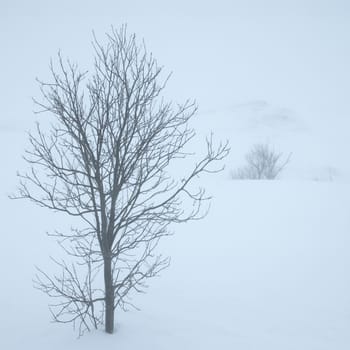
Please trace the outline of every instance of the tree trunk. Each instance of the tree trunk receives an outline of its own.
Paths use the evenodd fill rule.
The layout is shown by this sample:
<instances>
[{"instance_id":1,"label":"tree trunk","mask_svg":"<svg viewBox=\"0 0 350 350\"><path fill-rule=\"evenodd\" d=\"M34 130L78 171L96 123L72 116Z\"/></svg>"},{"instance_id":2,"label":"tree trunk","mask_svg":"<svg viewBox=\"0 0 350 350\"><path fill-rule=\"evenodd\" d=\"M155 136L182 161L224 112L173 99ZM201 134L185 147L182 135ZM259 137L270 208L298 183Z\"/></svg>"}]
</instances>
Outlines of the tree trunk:
<instances>
[{"instance_id":1,"label":"tree trunk","mask_svg":"<svg viewBox=\"0 0 350 350\"><path fill-rule=\"evenodd\" d=\"M112 334L114 331L114 292L113 283L112 266L112 262L110 257L104 258L104 271L105 293L105 332Z\"/></svg>"}]
</instances>

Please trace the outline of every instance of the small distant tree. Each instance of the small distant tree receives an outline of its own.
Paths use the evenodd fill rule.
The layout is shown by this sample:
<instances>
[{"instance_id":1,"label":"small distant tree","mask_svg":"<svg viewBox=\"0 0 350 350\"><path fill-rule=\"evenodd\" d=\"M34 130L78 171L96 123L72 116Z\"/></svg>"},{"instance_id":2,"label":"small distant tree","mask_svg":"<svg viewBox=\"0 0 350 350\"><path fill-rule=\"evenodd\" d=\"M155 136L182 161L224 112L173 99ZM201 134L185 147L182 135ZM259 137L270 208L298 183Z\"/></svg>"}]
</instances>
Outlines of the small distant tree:
<instances>
[{"instance_id":1,"label":"small distant tree","mask_svg":"<svg viewBox=\"0 0 350 350\"><path fill-rule=\"evenodd\" d=\"M35 133L30 135L31 148L27 150L25 158L30 165L30 171L20 175L19 194L13 198L26 198L43 207L80 219L81 226L64 233L54 233L61 246L70 257L68 262L54 259L62 273L51 276L39 268L35 286L57 300L50 308L56 322L73 322L78 328L80 334L104 323L106 333L114 333L114 312L119 307L125 309L130 303L130 293L143 291L148 278L155 276L169 264L169 259L154 253L160 238L170 234L169 225L200 218L204 215L203 203L209 199L203 189L195 190L191 182L201 174L220 171L223 167L214 165L229 153L228 143L220 144L215 149L211 137L206 140L206 153L187 174L180 170L182 180L178 181L167 171L170 162L190 155L183 149L196 134L188 123L197 110L195 104L188 101L183 104L175 104L165 101L161 96L167 80L161 78L162 69L146 50L144 45L138 45L134 35L128 35L125 27L107 34L107 43L104 47L95 38L93 44L95 55L93 72L81 72L76 64L64 61L59 54L57 68L51 63L52 80L47 83L39 81L43 99L36 102L42 112L49 112L54 118L50 130L45 130L38 124Z\"/></svg>"},{"instance_id":2,"label":"small distant tree","mask_svg":"<svg viewBox=\"0 0 350 350\"><path fill-rule=\"evenodd\" d=\"M283 157L283 153L278 153L272 148L267 144L256 144L246 156L246 165L242 167L231 173L231 177L234 179L251 179L255 180L264 179L272 180L277 178L277 177L290 161L291 155L290 153L287 157Z\"/></svg>"}]
</instances>

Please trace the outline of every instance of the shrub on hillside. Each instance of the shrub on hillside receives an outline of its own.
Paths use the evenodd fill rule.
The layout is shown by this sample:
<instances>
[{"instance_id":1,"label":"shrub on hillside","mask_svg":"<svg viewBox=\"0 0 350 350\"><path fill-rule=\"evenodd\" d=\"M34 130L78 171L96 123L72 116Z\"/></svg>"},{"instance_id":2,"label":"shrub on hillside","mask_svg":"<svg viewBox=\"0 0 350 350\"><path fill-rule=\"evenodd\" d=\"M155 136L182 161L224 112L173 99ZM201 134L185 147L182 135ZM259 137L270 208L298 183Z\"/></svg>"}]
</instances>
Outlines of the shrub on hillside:
<instances>
[{"instance_id":1,"label":"shrub on hillside","mask_svg":"<svg viewBox=\"0 0 350 350\"><path fill-rule=\"evenodd\" d=\"M278 153L272 148L267 144L257 144L253 146L253 147L245 157L246 161L246 165L236 170L231 173L231 179L251 179L256 180L265 179L272 180L277 178L277 177L290 161L291 155L290 153L287 157L283 157L283 153Z\"/></svg>"}]
</instances>

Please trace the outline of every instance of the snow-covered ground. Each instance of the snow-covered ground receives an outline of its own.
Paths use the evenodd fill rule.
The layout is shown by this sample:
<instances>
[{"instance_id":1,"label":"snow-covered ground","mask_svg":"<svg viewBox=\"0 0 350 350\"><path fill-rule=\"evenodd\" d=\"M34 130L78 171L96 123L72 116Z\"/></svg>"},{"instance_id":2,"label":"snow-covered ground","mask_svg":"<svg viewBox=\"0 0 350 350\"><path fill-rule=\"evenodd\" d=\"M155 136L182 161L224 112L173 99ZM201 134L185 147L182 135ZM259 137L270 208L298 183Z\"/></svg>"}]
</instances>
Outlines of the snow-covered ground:
<instances>
[{"instance_id":1,"label":"snow-covered ground","mask_svg":"<svg viewBox=\"0 0 350 350\"><path fill-rule=\"evenodd\" d=\"M28 206L2 200L4 219L0 269L2 278L1 301L1 349L92 349L106 347L122 349L233 349L340 349L348 349L350 342L350 257L350 221L348 212L350 205L350 185L331 182L287 181L232 181L223 179L209 184L214 195L212 210L205 220L178 227L178 234L164 241L161 250L172 256L172 266L152 283L147 294L135 296L134 301L142 310L117 314L117 333L110 337L101 332L88 334L77 340L70 327L50 324L46 306L47 298L32 288L31 279L34 272L33 264L44 260L49 250L53 251L55 246L49 246L42 232L44 214L34 209L25 219L23 210L31 211Z\"/></svg>"},{"instance_id":2,"label":"snow-covered ground","mask_svg":"<svg viewBox=\"0 0 350 350\"><path fill-rule=\"evenodd\" d=\"M216 7L180 1L176 8L138 4L134 14L132 5L116 5L104 0L100 6L67 2L53 8L35 0L32 7L26 2L3 2L0 37L5 49L0 57L2 109L0 123L0 214L1 220L0 287L0 349L29 350L64 349L177 350L181 349L294 350L348 350L350 346L350 172L349 151L350 105L348 101L350 75L349 7L345 1L271 1L218 1ZM127 21L131 30L143 36L162 64L175 72L166 93L177 100L197 96L200 109L194 124L199 136L192 149L201 153L204 136L212 130L217 139L229 139L232 153L226 160L226 168L221 174L205 177L199 181L213 197L210 213L204 220L174 227L176 234L164 240L159 249L173 258L170 268L153 280L147 293L134 296L134 302L142 310L116 313L117 331L112 337L100 331L87 334L78 340L70 325L51 324L47 297L31 287L36 265L44 266L59 248L44 232L70 225L69 218L63 218L26 202L9 200L7 196L16 189L16 171L25 167L21 158L27 142L26 130L33 125L31 96L38 96L34 76L46 78L48 59L61 47L67 56L89 65L91 28L101 35L111 24L118 25ZM277 181L233 181L229 172L244 164L244 155L254 143L267 142L286 155L292 153L291 161ZM60 25L60 17L65 18L66 27Z\"/></svg>"},{"instance_id":3,"label":"snow-covered ground","mask_svg":"<svg viewBox=\"0 0 350 350\"><path fill-rule=\"evenodd\" d=\"M0 330L0 349L93 349L104 346L122 349L212 349L216 347L222 349L306 349L348 350L350 342L350 234L350 182L345 179L318 181L298 175L298 167L291 163L279 181L234 181L229 178L230 161L222 174L200 180L213 196L211 211L204 220L176 227L176 235L165 239L159 249L172 257L171 267L150 283L148 294L135 295L134 301L141 311L117 312L117 333L108 337L102 332L94 332L77 340L70 326L51 324L47 308L48 298L32 288L31 280L35 272L34 265L46 265L48 255L57 253L57 247L43 232L65 225L55 215L27 203L9 200L6 196L16 185L14 174L21 161L11 161L6 145L13 142L13 154L19 156L24 145L24 132L5 134L1 141L1 156L11 165L2 170L1 176L4 192L1 198L2 222L2 252L0 256L0 272L2 277ZM253 137L250 131L246 134L237 127L236 137ZM295 130L295 138L302 132Z\"/></svg>"}]
</instances>

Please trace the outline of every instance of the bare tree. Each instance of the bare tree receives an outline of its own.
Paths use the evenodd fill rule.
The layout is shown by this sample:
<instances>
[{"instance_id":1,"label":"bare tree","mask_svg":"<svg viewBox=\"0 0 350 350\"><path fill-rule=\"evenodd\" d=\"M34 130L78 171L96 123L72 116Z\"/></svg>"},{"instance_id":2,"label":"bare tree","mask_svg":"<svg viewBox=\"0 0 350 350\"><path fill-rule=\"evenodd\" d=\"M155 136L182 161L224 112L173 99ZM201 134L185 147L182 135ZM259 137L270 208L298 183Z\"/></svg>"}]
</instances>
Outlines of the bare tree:
<instances>
[{"instance_id":1,"label":"bare tree","mask_svg":"<svg viewBox=\"0 0 350 350\"><path fill-rule=\"evenodd\" d=\"M53 259L62 272L52 276L40 269L36 278L36 287L58 300L50 309L56 322L71 322L78 327L80 334L104 323L106 333L114 333L114 312L119 307L124 309L130 304L130 291L142 292L146 286L146 280L156 275L170 263L168 259L156 254L155 250L160 238L171 233L170 225L200 218L206 213L202 205L209 198L203 189L193 189L192 182L199 174L221 171L214 163L223 159L229 152L227 142L214 147L211 137L206 140L207 152L187 174L181 174L181 180L177 180L170 174L168 166L174 160L184 158L190 154L183 150L196 134L188 124L196 111L196 105L189 101L181 105L165 101L161 96L168 78L161 79L162 69L141 44L123 27L107 35L107 45L102 45L94 38L93 43L95 58L92 72L81 72L77 65L63 60L60 54L56 65L51 62L52 81L48 83L39 81L43 98L36 102L42 112L48 112L54 117L50 128L46 130L38 124L35 132L30 135L31 146L24 157L30 165L30 171L20 175L19 194L14 198L26 198L41 206L76 217L80 220L81 225L66 233L54 233L65 252L72 258L69 262Z\"/></svg>"},{"instance_id":2,"label":"bare tree","mask_svg":"<svg viewBox=\"0 0 350 350\"><path fill-rule=\"evenodd\" d=\"M243 167L236 170L236 171L231 173L231 177L234 179L266 179L271 180L276 178L286 166L289 162L291 157L290 153L284 160L283 153L278 153L267 144L256 144L246 156L246 165Z\"/></svg>"}]
</instances>

